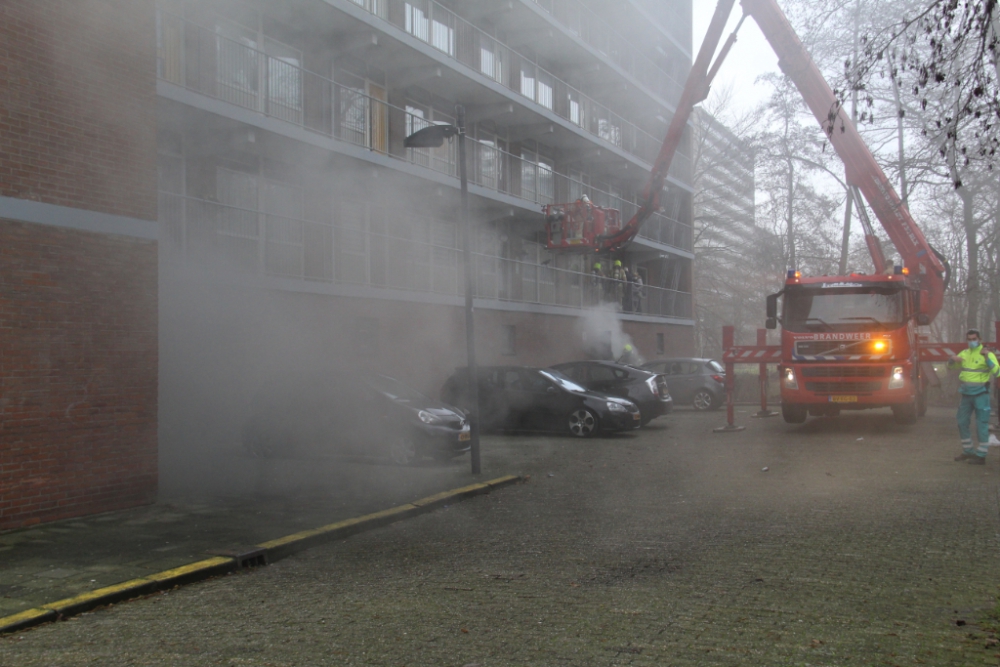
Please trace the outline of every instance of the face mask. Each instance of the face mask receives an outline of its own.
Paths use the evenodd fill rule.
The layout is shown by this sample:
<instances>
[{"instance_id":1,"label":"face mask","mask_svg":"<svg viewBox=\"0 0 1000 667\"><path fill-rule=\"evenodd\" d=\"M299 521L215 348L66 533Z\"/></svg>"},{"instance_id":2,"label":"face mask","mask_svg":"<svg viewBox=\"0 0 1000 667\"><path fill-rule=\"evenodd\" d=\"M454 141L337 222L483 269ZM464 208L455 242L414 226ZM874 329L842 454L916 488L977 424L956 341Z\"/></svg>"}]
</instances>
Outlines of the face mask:
<instances>
[{"instance_id":1,"label":"face mask","mask_svg":"<svg viewBox=\"0 0 1000 667\"><path fill-rule=\"evenodd\" d=\"M980 346L980 342L978 341L968 341L968 344L969 348L974 350Z\"/></svg>"}]
</instances>

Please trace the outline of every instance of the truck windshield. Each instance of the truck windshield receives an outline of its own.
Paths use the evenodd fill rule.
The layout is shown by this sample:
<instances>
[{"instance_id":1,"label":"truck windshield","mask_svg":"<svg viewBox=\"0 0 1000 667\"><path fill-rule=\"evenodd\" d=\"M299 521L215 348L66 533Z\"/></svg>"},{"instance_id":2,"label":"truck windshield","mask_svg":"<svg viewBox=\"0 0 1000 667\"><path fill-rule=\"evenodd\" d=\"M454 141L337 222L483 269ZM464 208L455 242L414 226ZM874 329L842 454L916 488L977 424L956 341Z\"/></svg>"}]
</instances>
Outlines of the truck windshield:
<instances>
[{"instance_id":1,"label":"truck windshield","mask_svg":"<svg viewBox=\"0 0 1000 667\"><path fill-rule=\"evenodd\" d=\"M904 293L899 288L860 287L846 288L816 288L790 289L785 293L782 326L787 330L795 332L811 332L832 331L839 332L862 331L885 331L900 328L906 321Z\"/></svg>"}]
</instances>

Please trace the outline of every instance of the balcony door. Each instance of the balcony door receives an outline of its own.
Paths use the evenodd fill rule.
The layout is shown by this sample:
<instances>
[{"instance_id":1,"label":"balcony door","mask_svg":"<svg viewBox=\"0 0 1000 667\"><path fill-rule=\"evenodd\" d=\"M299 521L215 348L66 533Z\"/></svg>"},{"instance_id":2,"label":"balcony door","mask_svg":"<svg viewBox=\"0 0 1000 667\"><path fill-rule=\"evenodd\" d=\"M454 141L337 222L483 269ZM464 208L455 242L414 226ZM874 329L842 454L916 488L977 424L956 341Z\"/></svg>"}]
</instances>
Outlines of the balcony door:
<instances>
[{"instance_id":1,"label":"balcony door","mask_svg":"<svg viewBox=\"0 0 1000 667\"><path fill-rule=\"evenodd\" d=\"M360 76L341 70L336 73L337 82L334 105L337 110L337 136L342 140L384 154L388 153L388 105L386 88Z\"/></svg>"}]
</instances>

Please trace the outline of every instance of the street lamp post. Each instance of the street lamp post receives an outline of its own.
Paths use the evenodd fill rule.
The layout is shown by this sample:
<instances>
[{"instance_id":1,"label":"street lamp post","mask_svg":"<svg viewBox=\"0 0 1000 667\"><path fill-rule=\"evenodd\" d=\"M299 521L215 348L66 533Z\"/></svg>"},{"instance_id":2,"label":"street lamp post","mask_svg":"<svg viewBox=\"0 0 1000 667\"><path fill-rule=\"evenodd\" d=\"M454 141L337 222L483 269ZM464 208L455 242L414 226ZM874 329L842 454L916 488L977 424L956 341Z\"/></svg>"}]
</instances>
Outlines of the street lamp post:
<instances>
[{"instance_id":1,"label":"street lamp post","mask_svg":"<svg viewBox=\"0 0 1000 667\"><path fill-rule=\"evenodd\" d=\"M474 340L473 277L471 247L472 228L468 210L468 189L465 140L465 111L463 105L456 105L456 125L431 125L412 134L404 139L404 146L410 148L425 148L442 146L445 140L458 136L458 162L461 187L461 230L465 285L465 310L467 361L469 380L469 396L473 412L469 415L470 425L471 470L473 475L480 475L481 469L479 426L478 377L476 367L475 345Z\"/></svg>"}]
</instances>

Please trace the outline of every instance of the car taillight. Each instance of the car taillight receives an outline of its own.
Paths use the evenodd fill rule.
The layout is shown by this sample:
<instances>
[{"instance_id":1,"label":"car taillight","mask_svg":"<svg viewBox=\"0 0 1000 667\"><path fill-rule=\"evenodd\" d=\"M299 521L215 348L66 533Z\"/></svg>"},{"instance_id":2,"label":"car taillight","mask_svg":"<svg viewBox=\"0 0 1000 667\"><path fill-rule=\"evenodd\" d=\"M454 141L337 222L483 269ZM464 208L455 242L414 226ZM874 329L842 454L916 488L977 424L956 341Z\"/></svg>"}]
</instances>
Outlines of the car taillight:
<instances>
[{"instance_id":1,"label":"car taillight","mask_svg":"<svg viewBox=\"0 0 1000 667\"><path fill-rule=\"evenodd\" d=\"M655 376L647 379L647 385L650 389L652 394L655 396L659 396L659 388L656 382Z\"/></svg>"},{"instance_id":2,"label":"car taillight","mask_svg":"<svg viewBox=\"0 0 1000 667\"><path fill-rule=\"evenodd\" d=\"M724 377L716 374L711 376L714 380L720 383L724 383L725 381Z\"/></svg>"}]
</instances>

